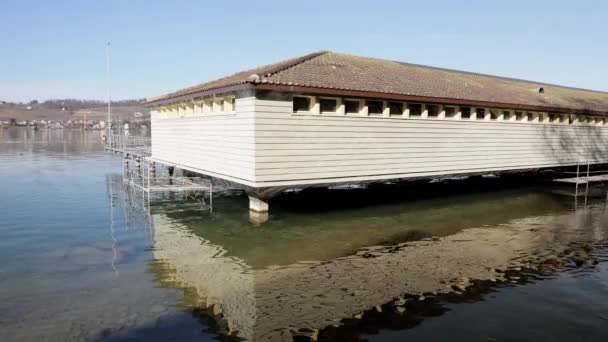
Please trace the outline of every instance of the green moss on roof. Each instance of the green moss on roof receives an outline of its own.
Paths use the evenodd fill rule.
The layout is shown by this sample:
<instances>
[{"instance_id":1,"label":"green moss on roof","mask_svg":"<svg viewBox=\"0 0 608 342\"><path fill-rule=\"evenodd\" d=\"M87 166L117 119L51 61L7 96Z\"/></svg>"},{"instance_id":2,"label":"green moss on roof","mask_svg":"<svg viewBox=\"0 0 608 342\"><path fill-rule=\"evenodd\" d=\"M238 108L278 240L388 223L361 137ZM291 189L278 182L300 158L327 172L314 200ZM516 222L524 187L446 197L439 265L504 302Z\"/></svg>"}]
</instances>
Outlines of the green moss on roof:
<instances>
[{"instance_id":1,"label":"green moss on roof","mask_svg":"<svg viewBox=\"0 0 608 342\"><path fill-rule=\"evenodd\" d=\"M582 111L594 111L608 113L608 93L554 85L542 83L425 66L400 62L324 51L244 71L216 80L185 89L150 100L151 102L248 83L284 85L390 94L511 104L526 106L560 108ZM538 88L543 88L544 92L540 93Z\"/></svg>"}]
</instances>

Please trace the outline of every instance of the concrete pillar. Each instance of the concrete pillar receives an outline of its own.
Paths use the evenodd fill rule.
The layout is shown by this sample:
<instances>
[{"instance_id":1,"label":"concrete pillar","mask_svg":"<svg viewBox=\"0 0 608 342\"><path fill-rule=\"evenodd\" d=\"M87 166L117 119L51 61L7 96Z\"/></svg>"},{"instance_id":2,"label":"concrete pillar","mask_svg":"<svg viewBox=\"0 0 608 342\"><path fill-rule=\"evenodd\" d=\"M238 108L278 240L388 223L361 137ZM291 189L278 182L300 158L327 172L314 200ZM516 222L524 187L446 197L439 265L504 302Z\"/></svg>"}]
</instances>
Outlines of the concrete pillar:
<instances>
[{"instance_id":1,"label":"concrete pillar","mask_svg":"<svg viewBox=\"0 0 608 342\"><path fill-rule=\"evenodd\" d=\"M258 212L250 211L249 216L249 220L252 224L256 225L260 225L268 221L269 217L269 213L267 212Z\"/></svg>"},{"instance_id":2,"label":"concrete pillar","mask_svg":"<svg viewBox=\"0 0 608 342\"><path fill-rule=\"evenodd\" d=\"M252 224L259 225L268 221L269 217L268 210L269 210L269 206L268 202L260 199L256 197L249 196L249 219Z\"/></svg>"},{"instance_id":3,"label":"concrete pillar","mask_svg":"<svg viewBox=\"0 0 608 342\"><path fill-rule=\"evenodd\" d=\"M249 196L249 207L250 211L256 212L259 213L268 212L269 210L269 206L268 202L266 202L260 199L255 197Z\"/></svg>"}]
</instances>

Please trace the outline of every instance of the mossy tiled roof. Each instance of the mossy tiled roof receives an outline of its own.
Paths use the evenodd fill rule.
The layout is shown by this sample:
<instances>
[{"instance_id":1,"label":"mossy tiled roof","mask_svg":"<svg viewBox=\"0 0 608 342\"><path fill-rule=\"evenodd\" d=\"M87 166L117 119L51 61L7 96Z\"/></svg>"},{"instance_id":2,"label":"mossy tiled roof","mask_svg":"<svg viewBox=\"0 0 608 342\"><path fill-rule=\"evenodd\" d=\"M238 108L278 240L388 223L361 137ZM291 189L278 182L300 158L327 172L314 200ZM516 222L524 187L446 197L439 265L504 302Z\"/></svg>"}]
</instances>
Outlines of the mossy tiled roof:
<instances>
[{"instance_id":1,"label":"mossy tiled roof","mask_svg":"<svg viewBox=\"0 0 608 342\"><path fill-rule=\"evenodd\" d=\"M433 98L506 104L535 107L558 108L608 113L608 93L554 85L536 82L430 67L387 60L356 56L326 51L322 51L296 58L244 71L216 80L185 89L150 100L152 102L223 88L240 84L294 86L301 88L365 92L378 94L412 96Z\"/></svg>"}]
</instances>

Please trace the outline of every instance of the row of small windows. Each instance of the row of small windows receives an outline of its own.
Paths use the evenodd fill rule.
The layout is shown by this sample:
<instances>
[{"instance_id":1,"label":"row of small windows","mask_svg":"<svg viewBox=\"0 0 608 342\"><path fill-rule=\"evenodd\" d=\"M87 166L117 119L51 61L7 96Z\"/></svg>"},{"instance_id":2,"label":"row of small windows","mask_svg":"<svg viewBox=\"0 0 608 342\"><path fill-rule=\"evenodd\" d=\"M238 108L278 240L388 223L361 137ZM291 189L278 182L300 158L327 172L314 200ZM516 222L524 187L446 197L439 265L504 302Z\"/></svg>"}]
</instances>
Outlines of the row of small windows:
<instances>
[{"instance_id":1,"label":"row of small windows","mask_svg":"<svg viewBox=\"0 0 608 342\"><path fill-rule=\"evenodd\" d=\"M228 114L236 112L236 99L232 96L228 96L226 97L218 97L164 106L159 107L154 113L157 118L177 118L199 116L211 114Z\"/></svg>"},{"instance_id":2,"label":"row of small windows","mask_svg":"<svg viewBox=\"0 0 608 342\"><path fill-rule=\"evenodd\" d=\"M513 110L491 109L485 108L417 103L408 103L392 101L332 98L308 96L293 96L293 113L376 116L411 118L491 120L552 123L559 124L573 124L608 125L608 121L604 118L591 116L532 112Z\"/></svg>"}]
</instances>

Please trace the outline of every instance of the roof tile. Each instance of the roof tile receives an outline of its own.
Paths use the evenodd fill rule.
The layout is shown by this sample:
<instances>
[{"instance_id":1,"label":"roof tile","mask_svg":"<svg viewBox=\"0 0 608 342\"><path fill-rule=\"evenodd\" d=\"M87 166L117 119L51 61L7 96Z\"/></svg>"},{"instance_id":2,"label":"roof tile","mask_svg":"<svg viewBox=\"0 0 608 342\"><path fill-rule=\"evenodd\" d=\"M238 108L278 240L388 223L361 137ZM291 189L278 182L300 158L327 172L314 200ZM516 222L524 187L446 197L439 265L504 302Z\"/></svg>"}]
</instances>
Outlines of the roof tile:
<instances>
[{"instance_id":1,"label":"roof tile","mask_svg":"<svg viewBox=\"0 0 608 342\"><path fill-rule=\"evenodd\" d=\"M608 93L554 85L542 83L425 66L413 64L322 51L277 63L255 68L150 100L151 102L246 83L265 83L279 85L297 85L316 88L334 89L391 94L512 104L596 111L608 113ZM539 93L540 87L544 88L544 93ZM250 78L254 74L261 78Z\"/></svg>"}]
</instances>

